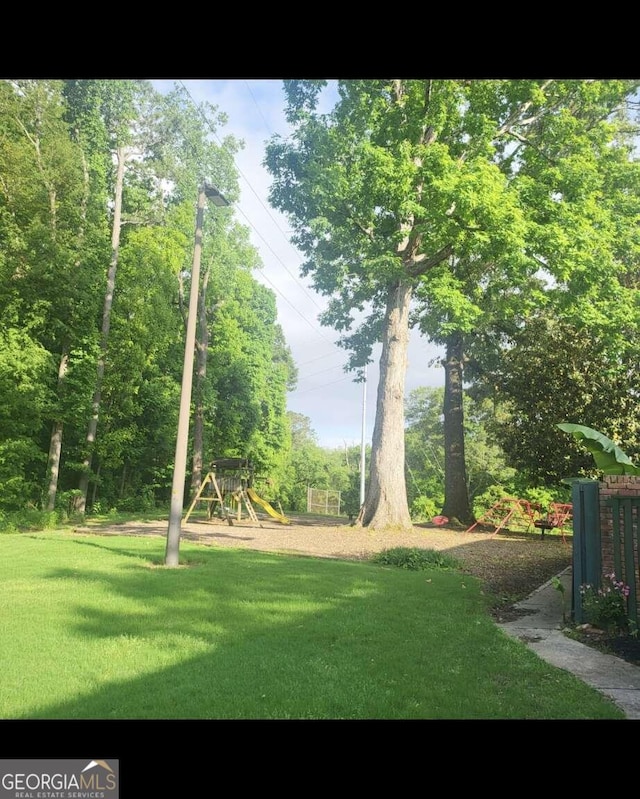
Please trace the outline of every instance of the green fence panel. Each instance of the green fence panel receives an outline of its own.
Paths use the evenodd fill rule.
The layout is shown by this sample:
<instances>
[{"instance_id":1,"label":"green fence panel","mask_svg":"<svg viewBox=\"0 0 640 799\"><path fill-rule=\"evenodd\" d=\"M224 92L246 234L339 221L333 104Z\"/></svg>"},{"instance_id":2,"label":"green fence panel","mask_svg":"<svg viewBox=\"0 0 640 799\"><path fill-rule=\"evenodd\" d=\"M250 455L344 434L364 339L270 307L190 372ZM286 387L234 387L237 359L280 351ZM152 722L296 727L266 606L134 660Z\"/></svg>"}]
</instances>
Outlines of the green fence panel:
<instances>
[{"instance_id":1,"label":"green fence panel","mask_svg":"<svg viewBox=\"0 0 640 799\"><path fill-rule=\"evenodd\" d=\"M573 578L572 603L572 617L576 623L583 623L584 617L580 589L583 584L601 585L601 541L599 491L599 482L594 480L581 479L575 481L572 486L573 522L573 557L572 574Z\"/></svg>"}]
</instances>

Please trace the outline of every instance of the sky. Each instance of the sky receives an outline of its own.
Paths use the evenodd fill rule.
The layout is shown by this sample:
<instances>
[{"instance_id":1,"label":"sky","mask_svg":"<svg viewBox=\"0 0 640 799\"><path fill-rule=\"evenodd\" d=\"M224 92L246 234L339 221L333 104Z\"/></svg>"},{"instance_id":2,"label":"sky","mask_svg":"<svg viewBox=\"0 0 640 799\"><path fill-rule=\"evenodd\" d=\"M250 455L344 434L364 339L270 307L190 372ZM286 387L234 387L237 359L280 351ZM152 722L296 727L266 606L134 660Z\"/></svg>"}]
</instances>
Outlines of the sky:
<instances>
[{"instance_id":1,"label":"sky","mask_svg":"<svg viewBox=\"0 0 640 799\"><path fill-rule=\"evenodd\" d=\"M235 209L237 221L249 228L251 241L261 255L262 267L254 272L255 278L273 291L276 296L278 319L298 370L297 388L288 394L287 410L307 416L320 446L330 448L360 445L363 437L369 445L374 427L379 373L378 369L379 345L373 352L374 362L367 367L366 385L354 382L355 373L346 373L343 369L349 354L336 345L338 334L330 328L321 326L317 318L329 300L313 291L308 280L299 274L304 257L288 240L290 226L286 217L271 207L267 198L272 178L262 164L268 139L274 134L286 135L290 131L284 115L285 99L282 81L273 79L184 79L151 81L158 91L167 91L177 84L184 88L195 103L209 102L227 115L228 123L217 131L218 140L230 134L245 143L235 158L241 195ZM414 331L410 341L406 393L421 386L440 386L444 384L444 371L441 366L429 364L442 353Z\"/></svg>"}]
</instances>

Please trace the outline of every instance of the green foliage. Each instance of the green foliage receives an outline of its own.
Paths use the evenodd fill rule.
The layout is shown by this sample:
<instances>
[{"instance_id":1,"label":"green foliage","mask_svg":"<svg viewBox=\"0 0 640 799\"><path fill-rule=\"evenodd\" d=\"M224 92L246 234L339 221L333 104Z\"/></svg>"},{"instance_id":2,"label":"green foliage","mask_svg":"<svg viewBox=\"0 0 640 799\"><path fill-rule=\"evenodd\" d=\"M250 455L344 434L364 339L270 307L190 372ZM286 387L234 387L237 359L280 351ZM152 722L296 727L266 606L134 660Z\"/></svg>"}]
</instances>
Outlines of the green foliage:
<instances>
[{"instance_id":1,"label":"green foliage","mask_svg":"<svg viewBox=\"0 0 640 799\"><path fill-rule=\"evenodd\" d=\"M307 487L341 492L341 512L348 516L357 516L360 506L360 448L356 446L342 449L329 449L321 447L317 444L317 438L308 418L300 414L289 412L288 418L291 429L292 445L286 482L280 487L283 505L289 510L301 512L307 509Z\"/></svg>"},{"instance_id":2,"label":"green foliage","mask_svg":"<svg viewBox=\"0 0 640 799\"><path fill-rule=\"evenodd\" d=\"M277 494L286 480L284 471L290 448L286 409L286 393L295 372L290 352L277 321L275 296L243 269L231 269L225 275L225 280L219 282L218 294L224 297L214 315L211 326L210 364L211 368L211 411L206 418L209 452L217 457L250 457L260 475L272 479Z\"/></svg>"},{"instance_id":3,"label":"green foliage","mask_svg":"<svg viewBox=\"0 0 640 799\"><path fill-rule=\"evenodd\" d=\"M20 529L14 518L12 513L8 513L0 510L0 533L19 533Z\"/></svg>"},{"instance_id":4,"label":"green foliage","mask_svg":"<svg viewBox=\"0 0 640 799\"><path fill-rule=\"evenodd\" d=\"M147 486L141 490L139 494L127 497L117 500L113 507L109 509L109 512L117 513L136 514L152 512L156 510L158 506L155 497L155 493L152 486ZM99 513L100 509L95 511Z\"/></svg>"},{"instance_id":5,"label":"green foliage","mask_svg":"<svg viewBox=\"0 0 640 799\"><path fill-rule=\"evenodd\" d=\"M495 503L507 496L513 496L513 492L503 485L495 484L490 486L483 492L474 497L473 506L474 516L478 519L482 517Z\"/></svg>"},{"instance_id":6,"label":"green foliage","mask_svg":"<svg viewBox=\"0 0 640 799\"><path fill-rule=\"evenodd\" d=\"M460 563L453 557L439 551L414 547L396 547L383 550L372 557L372 562L382 565L387 565L409 570L418 570L441 569L448 570L460 568Z\"/></svg>"},{"instance_id":7,"label":"green foliage","mask_svg":"<svg viewBox=\"0 0 640 799\"><path fill-rule=\"evenodd\" d=\"M639 359L634 354L633 327L628 327L629 342L622 343L614 336L593 330L589 336L577 323L561 319L545 311L538 311L504 337L503 344L481 354L476 350L478 358L468 372L474 383L473 396L485 396L493 401L495 413L487 419L488 431L503 449L509 465L515 468L526 483L554 486L567 476L595 476L595 463L588 450L572 437L563 440L558 431L558 424L577 417L590 427L609 437L628 442L627 452L632 456L640 452L640 429L637 422L637 398L640 387Z\"/></svg>"},{"instance_id":8,"label":"green foliage","mask_svg":"<svg viewBox=\"0 0 640 799\"><path fill-rule=\"evenodd\" d=\"M412 517L417 520L430 519L441 510L444 502L444 462L445 458L442 411L444 399L444 388L422 387L410 392L406 405L405 454L408 474L407 487ZM497 499L513 490L505 488L512 483L515 471L506 465L504 452L495 441L487 422L493 415L493 405L487 400L476 400L467 394L464 398L464 421L466 466L468 490L476 513L494 494Z\"/></svg>"},{"instance_id":9,"label":"green foliage","mask_svg":"<svg viewBox=\"0 0 640 799\"><path fill-rule=\"evenodd\" d=\"M0 532L5 533L12 533L39 530L49 530L58 527L66 518L58 511L44 512L32 506L16 511L4 512L0 511Z\"/></svg>"},{"instance_id":10,"label":"green foliage","mask_svg":"<svg viewBox=\"0 0 640 799\"><path fill-rule=\"evenodd\" d=\"M48 405L51 397L48 379L51 360L46 350L26 332L14 329L4 330L0 329L0 432L0 508L17 510L26 503L37 499L39 491L39 471L44 469L45 456L39 447L39 435L42 425L46 423Z\"/></svg>"},{"instance_id":11,"label":"green foliage","mask_svg":"<svg viewBox=\"0 0 640 799\"><path fill-rule=\"evenodd\" d=\"M544 510L548 510L551 504L555 502L570 502L570 493L561 486L556 487L538 486L527 486L517 493L520 499L525 499Z\"/></svg>"},{"instance_id":12,"label":"green foliage","mask_svg":"<svg viewBox=\"0 0 640 799\"><path fill-rule=\"evenodd\" d=\"M561 423L556 426L571 435L583 445L592 455L598 469L606 475L626 474L635 475L640 475L640 467L634 465L628 456L611 439L599 432L583 425L568 423Z\"/></svg>"},{"instance_id":13,"label":"green foliage","mask_svg":"<svg viewBox=\"0 0 640 799\"><path fill-rule=\"evenodd\" d=\"M211 131L225 123L225 116L210 106L196 107L182 88L161 96L144 80L21 80L0 80L0 401L0 483L0 509L20 509L49 491L47 456L54 427L63 436L56 488L60 512L73 513L78 475L86 473L87 425L95 409L99 421L92 452L88 501L99 509L119 507L146 508L170 496L184 344L185 303L192 260L195 201L203 174L212 179L231 202L239 196L238 179L232 157L240 143L228 135L221 146L212 141ZM234 223L231 212L205 213L202 261L210 276L210 305L229 299L226 334L213 324L214 341L204 390L207 412L205 441L210 452L221 440L233 449L250 448L264 471L282 481L287 456L286 391L293 383L295 369L277 321L274 295L249 274L260 263L246 228ZM119 158L125 161L122 214L117 251L117 279L105 327L107 272L112 263L112 235L115 166ZM241 342L235 375L227 380L234 364L217 372L216 355L237 337ZM104 356L104 376L97 382L99 356Z\"/></svg>"},{"instance_id":14,"label":"green foliage","mask_svg":"<svg viewBox=\"0 0 640 799\"><path fill-rule=\"evenodd\" d=\"M482 493L474 498L474 513L476 518L480 518L494 505L499 501L507 497L516 497L530 502L544 512L548 510L551 504L555 502L562 503L570 502L570 492L561 485L553 487L528 485L521 480L515 480L508 484L495 484L491 486Z\"/></svg>"},{"instance_id":15,"label":"green foliage","mask_svg":"<svg viewBox=\"0 0 640 799\"><path fill-rule=\"evenodd\" d=\"M438 513L439 507L432 498L425 496L417 496L412 502L410 506L411 517L414 521L419 522L430 520Z\"/></svg>"},{"instance_id":16,"label":"green foliage","mask_svg":"<svg viewBox=\"0 0 640 799\"><path fill-rule=\"evenodd\" d=\"M627 601L630 591L629 587L622 581L618 580L615 574L609 574L604 577L602 586L596 586L589 584L580 585L580 591L585 618L591 624L612 633L625 633L628 628L628 616Z\"/></svg>"}]
</instances>

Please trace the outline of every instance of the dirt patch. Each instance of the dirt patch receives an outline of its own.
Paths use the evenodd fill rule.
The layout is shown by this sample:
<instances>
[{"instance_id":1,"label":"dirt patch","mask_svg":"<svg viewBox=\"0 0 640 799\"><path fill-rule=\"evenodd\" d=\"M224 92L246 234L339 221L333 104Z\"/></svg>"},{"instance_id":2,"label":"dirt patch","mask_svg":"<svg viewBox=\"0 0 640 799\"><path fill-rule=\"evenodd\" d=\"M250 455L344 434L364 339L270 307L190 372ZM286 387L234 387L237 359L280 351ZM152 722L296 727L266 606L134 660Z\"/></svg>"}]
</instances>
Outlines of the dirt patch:
<instances>
[{"instance_id":1,"label":"dirt patch","mask_svg":"<svg viewBox=\"0 0 640 799\"><path fill-rule=\"evenodd\" d=\"M610 654L622 659L636 666L640 666L640 639L636 635L621 633L610 633L586 624L565 630L566 635L588 646L606 654Z\"/></svg>"},{"instance_id":2,"label":"dirt patch","mask_svg":"<svg viewBox=\"0 0 640 799\"><path fill-rule=\"evenodd\" d=\"M331 558L363 560L385 549L396 547L416 547L446 552L457 560L464 571L477 577L485 584L485 590L492 598L492 605L506 613L509 605L525 597L571 564L571 540L564 542L560 537L536 533L516 533L504 530L495 536L492 528L476 528L472 531L429 525L417 525L407 531L375 531L346 524L343 518L328 517L317 520L304 517L290 517L291 524L286 525L269 518L260 519L258 525L248 519L234 520L233 526L220 519L192 519L181 527L181 539L213 547L238 548ZM167 521L115 524L99 523L74 528L78 533L167 536Z\"/></svg>"}]
</instances>

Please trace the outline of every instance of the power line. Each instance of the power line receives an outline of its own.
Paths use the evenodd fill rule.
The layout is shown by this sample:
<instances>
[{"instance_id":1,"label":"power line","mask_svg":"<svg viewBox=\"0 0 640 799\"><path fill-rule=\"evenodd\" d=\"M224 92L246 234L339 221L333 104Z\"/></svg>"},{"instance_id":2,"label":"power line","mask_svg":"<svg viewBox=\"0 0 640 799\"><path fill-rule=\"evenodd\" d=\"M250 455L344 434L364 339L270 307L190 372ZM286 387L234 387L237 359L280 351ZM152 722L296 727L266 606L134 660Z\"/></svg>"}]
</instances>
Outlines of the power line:
<instances>
[{"instance_id":1,"label":"power line","mask_svg":"<svg viewBox=\"0 0 640 799\"><path fill-rule=\"evenodd\" d=\"M268 249L277 261L301 289L312 303L321 311L321 307L294 274L289 269L242 209L237 204L233 207L242 214L247 223ZM311 328L321 338L332 346L337 353L343 356L343 351L320 330L312 324L308 317L304 315L274 283L267 275L260 271L260 275L273 289ZM273 215L237 164L234 157L234 165L237 171L265 211L275 227L292 248L298 258L300 254L293 246ZM202 118L214 137L222 147L222 142L207 116L195 101L190 92L182 80L178 81L191 102ZM323 388L352 379L348 374L344 377L334 381L310 388L296 391L296 395ZM249 93L267 130L271 134L268 124L249 86L245 81ZM304 377L299 377L299 380L305 380L323 372L330 371L338 366L333 367ZM328 355L323 355L306 362L310 363L321 358L328 357Z\"/></svg>"},{"instance_id":2,"label":"power line","mask_svg":"<svg viewBox=\"0 0 640 799\"><path fill-rule=\"evenodd\" d=\"M328 357L332 357L336 354L335 352L331 352L324 355L321 355L307 361L301 362L303 363L297 364L301 367L314 362Z\"/></svg>"},{"instance_id":3,"label":"power line","mask_svg":"<svg viewBox=\"0 0 640 799\"><path fill-rule=\"evenodd\" d=\"M271 136L273 133L270 129L267 121L263 114L261 109L255 98L249 83L245 78L244 83L253 101L255 106L263 121L265 127Z\"/></svg>"},{"instance_id":4,"label":"power line","mask_svg":"<svg viewBox=\"0 0 640 799\"><path fill-rule=\"evenodd\" d=\"M302 394L307 393L311 391L318 390L351 379L349 376L345 376L345 377L338 380L327 383L323 383L322 385L302 390L298 390L294 393L298 394Z\"/></svg>"},{"instance_id":5,"label":"power line","mask_svg":"<svg viewBox=\"0 0 640 799\"><path fill-rule=\"evenodd\" d=\"M245 214L241 208L237 207L237 209L279 262L285 270L299 286L311 302L320 310L322 309L313 296L309 294L306 288L298 279L296 275L292 273L271 247L270 245ZM245 182L262 207L266 212L276 228L298 256L299 254L292 245L288 237L282 229L268 207L265 205L260 196L255 190L234 159L234 164L238 173ZM195 102L184 83L185 82L178 81L191 101L199 112L209 128L212 134L221 146L224 146L216 131L211 126L210 121ZM279 292L295 311L297 309L289 301L286 297ZM255 104L255 99L252 94L251 96Z\"/></svg>"},{"instance_id":6,"label":"power line","mask_svg":"<svg viewBox=\"0 0 640 799\"><path fill-rule=\"evenodd\" d=\"M299 376L297 380L306 380L314 377L334 370L340 367L340 365L336 365L320 371L309 374L310 375Z\"/></svg>"}]
</instances>

